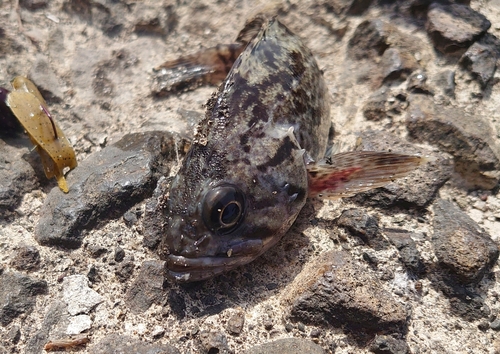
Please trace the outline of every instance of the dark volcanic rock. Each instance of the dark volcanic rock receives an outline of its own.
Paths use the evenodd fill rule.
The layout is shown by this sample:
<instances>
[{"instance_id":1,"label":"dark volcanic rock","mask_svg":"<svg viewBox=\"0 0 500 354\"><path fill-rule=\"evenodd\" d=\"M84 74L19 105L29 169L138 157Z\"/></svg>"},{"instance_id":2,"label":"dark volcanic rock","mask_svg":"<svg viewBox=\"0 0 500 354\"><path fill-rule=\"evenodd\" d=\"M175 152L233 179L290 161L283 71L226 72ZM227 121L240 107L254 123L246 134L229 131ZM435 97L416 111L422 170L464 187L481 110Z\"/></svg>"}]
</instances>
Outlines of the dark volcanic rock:
<instances>
[{"instance_id":1,"label":"dark volcanic rock","mask_svg":"<svg viewBox=\"0 0 500 354\"><path fill-rule=\"evenodd\" d=\"M463 66L472 73L472 74L482 86L484 88L494 75L498 61L500 57L500 40L491 34L486 34L486 35L469 47L462 57L460 61Z\"/></svg>"},{"instance_id":2,"label":"dark volcanic rock","mask_svg":"<svg viewBox=\"0 0 500 354\"><path fill-rule=\"evenodd\" d=\"M0 297L0 323L2 326L6 326L17 317L24 313L30 312L33 308L35 304L35 296L47 293L47 284L45 281L32 278L16 273L5 273L0 274Z\"/></svg>"},{"instance_id":3,"label":"dark volcanic rock","mask_svg":"<svg viewBox=\"0 0 500 354\"><path fill-rule=\"evenodd\" d=\"M459 4L444 4L434 3L430 5L428 13L428 20L426 25L427 31L435 46L441 52L446 54L461 53L490 28L491 24L485 16L475 11L468 6Z\"/></svg>"},{"instance_id":4,"label":"dark volcanic rock","mask_svg":"<svg viewBox=\"0 0 500 354\"><path fill-rule=\"evenodd\" d=\"M382 87L376 91L370 96L366 102L365 106L363 108L363 114L365 118L369 120L376 121L380 120L386 117L386 113L388 109L388 102L387 104L388 96L388 90L386 87Z\"/></svg>"},{"instance_id":5,"label":"dark volcanic rock","mask_svg":"<svg viewBox=\"0 0 500 354\"><path fill-rule=\"evenodd\" d=\"M1 140L0 141L0 215L7 210L13 211L19 204L24 194L29 192L38 187L38 180L35 172L28 162L23 159L23 155L29 152L28 148L18 149ZM8 142L16 145L24 143L26 139L16 139Z\"/></svg>"},{"instance_id":6,"label":"dark volcanic rock","mask_svg":"<svg viewBox=\"0 0 500 354\"><path fill-rule=\"evenodd\" d=\"M425 271L425 265L422 260L420 253L417 249L415 241L411 237L411 233L405 230L399 230L392 229L388 230L384 230L384 234L387 236L390 241L398 250L401 262L403 263L405 267L415 274L418 275L422 275Z\"/></svg>"},{"instance_id":7,"label":"dark volcanic rock","mask_svg":"<svg viewBox=\"0 0 500 354\"><path fill-rule=\"evenodd\" d=\"M370 351L376 354L406 354L410 353L410 349L407 343L403 340L394 338L390 336L384 335L377 335L374 340L370 346Z\"/></svg>"},{"instance_id":8,"label":"dark volcanic rock","mask_svg":"<svg viewBox=\"0 0 500 354\"><path fill-rule=\"evenodd\" d=\"M440 199L434 205L434 233L431 240L437 257L439 261L440 266L450 271L452 275L456 277L458 281L464 284L474 283L480 281L485 273L491 268L498 258L499 254L499 248L486 232L479 227L470 217L450 202Z\"/></svg>"},{"instance_id":9,"label":"dark volcanic rock","mask_svg":"<svg viewBox=\"0 0 500 354\"><path fill-rule=\"evenodd\" d=\"M470 184L485 189L493 188L498 184L500 177L500 145L487 119L479 115L472 115L459 108L443 108L434 104L432 97L421 95L411 95L410 100L410 107L407 117L407 128L411 137L420 141L426 141L437 146L442 150L452 154L455 158L455 169L463 175Z\"/></svg>"},{"instance_id":10,"label":"dark volcanic rock","mask_svg":"<svg viewBox=\"0 0 500 354\"><path fill-rule=\"evenodd\" d=\"M145 261L142 265L139 273L136 278L127 291L125 298L126 303L133 313L140 313L144 312L154 303L160 303L163 295L163 285L164 281L163 274L164 262L160 261L156 261Z\"/></svg>"},{"instance_id":11,"label":"dark volcanic rock","mask_svg":"<svg viewBox=\"0 0 500 354\"><path fill-rule=\"evenodd\" d=\"M377 219L364 211L359 209L351 209L343 212L337 222L338 225L347 229L352 235L360 237L364 243L369 245L376 250L380 250L386 248L388 245L387 241L383 238L380 232Z\"/></svg>"},{"instance_id":12,"label":"dark volcanic rock","mask_svg":"<svg viewBox=\"0 0 500 354\"><path fill-rule=\"evenodd\" d=\"M291 303L291 319L316 325L323 325L330 324L336 327L345 327L359 333L386 332L404 332L406 328L407 311L401 304L397 302L365 268L358 265L347 252L330 251L320 256L318 260L307 265L295 280L293 290L287 296L286 301Z\"/></svg>"},{"instance_id":13,"label":"dark volcanic rock","mask_svg":"<svg viewBox=\"0 0 500 354\"><path fill-rule=\"evenodd\" d=\"M232 353L228 346L226 337L222 333L214 331L201 331L199 337L200 343L203 349L202 349L204 353L213 353L228 354Z\"/></svg>"},{"instance_id":14,"label":"dark volcanic rock","mask_svg":"<svg viewBox=\"0 0 500 354\"><path fill-rule=\"evenodd\" d=\"M389 46L389 44L387 40L390 34L391 30L393 30L392 26L380 20L365 20L357 27L348 44L348 51L349 55L357 59L370 58L374 58L382 55Z\"/></svg>"},{"instance_id":15,"label":"dark volcanic rock","mask_svg":"<svg viewBox=\"0 0 500 354\"><path fill-rule=\"evenodd\" d=\"M151 198L146 203L144 217L142 224L144 229L143 245L151 249L155 249L159 244L165 232L164 228L167 219L166 216L167 210L166 197L170 185L171 179L162 176L158 181L157 187L155 189Z\"/></svg>"},{"instance_id":16,"label":"dark volcanic rock","mask_svg":"<svg viewBox=\"0 0 500 354\"><path fill-rule=\"evenodd\" d=\"M91 354L107 354L130 353L153 354L180 354L179 350L168 344L155 344L147 343L132 337L115 334L111 334L106 337L96 344L90 347L88 352Z\"/></svg>"},{"instance_id":17,"label":"dark volcanic rock","mask_svg":"<svg viewBox=\"0 0 500 354\"><path fill-rule=\"evenodd\" d=\"M328 5L335 14L338 15L346 14L351 15L359 15L363 13L371 4L373 0L334 0L328 2Z\"/></svg>"},{"instance_id":18,"label":"dark volcanic rock","mask_svg":"<svg viewBox=\"0 0 500 354\"><path fill-rule=\"evenodd\" d=\"M455 72L452 70L445 70L440 72L434 77L433 81L434 85L438 87L442 93L450 97L455 97Z\"/></svg>"},{"instance_id":19,"label":"dark volcanic rock","mask_svg":"<svg viewBox=\"0 0 500 354\"><path fill-rule=\"evenodd\" d=\"M65 336L66 329L69 323L69 316L66 305L61 301L55 301L50 304L38 331L32 335L27 341L25 349L25 354L38 354L43 352L43 347L49 340L53 333L61 336L61 337Z\"/></svg>"},{"instance_id":20,"label":"dark volcanic rock","mask_svg":"<svg viewBox=\"0 0 500 354\"><path fill-rule=\"evenodd\" d=\"M284 338L252 347L246 350L244 354L313 354L325 354L326 352L320 346L309 340L304 339L300 338Z\"/></svg>"},{"instance_id":21,"label":"dark volcanic rock","mask_svg":"<svg viewBox=\"0 0 500 354\"><path fill-rule=\"evenodd\" d=\"M405 178L399 179L386 185L386 186L358 194L350 199L357 203L365 205L387 208L396 206L408 208L413 207L421 208L427 206L435 197L439 189L451 176L453 172L452 160L423 149L389 134L383 131L365 131L360 136L362 141L357 150L388 151L410 154L420 154L426 156L430 156L433 160L426 162Z\"/></svg>"},{"instance_id":22,"label":"dark volcanic rock","mask_svg":"<svg viewBox=\"0 0 500 354\"><path fill-rule=\"evenodd\" d=\"M71 172L68 177L69 193L65 194L55 187L48 195L40 212L41 218L35 230L35 237L39 243L59 245L67 247L79 247L83 237L82 230L91 228L107 219L119 217L133 205L151 195L159 177L169 171L171 162L175 161L176 153L175 149L176 143L182 148L185 141L167 132L151 132L127 135L116 143L91 156Z\"/></svg>"},{"instance_id":23,"label":"dark volcanic rock","mask_svg":"<svg viewBox=\"0 0 500 354\"><path fill-rule=\"evenodd\" d=\"M16 254L11 263L14 268L21 271L30 271L38 269L40 264L40 255L39 251L35 247L29 246L21 246L16 252Z\"/></svg>"}]
</instances>

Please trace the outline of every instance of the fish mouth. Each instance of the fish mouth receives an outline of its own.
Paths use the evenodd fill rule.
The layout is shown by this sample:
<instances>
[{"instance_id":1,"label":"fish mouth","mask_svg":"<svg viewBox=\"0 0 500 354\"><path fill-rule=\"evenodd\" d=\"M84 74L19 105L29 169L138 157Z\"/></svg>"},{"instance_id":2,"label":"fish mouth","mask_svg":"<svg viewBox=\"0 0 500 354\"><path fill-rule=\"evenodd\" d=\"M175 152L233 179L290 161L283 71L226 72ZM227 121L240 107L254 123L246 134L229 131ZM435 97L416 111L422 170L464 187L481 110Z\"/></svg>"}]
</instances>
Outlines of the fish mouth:
<instances>
[{"instance_id":1,"label":"fish mouth","mask_svg":"<svg viewBox=\"0 0 500 354\"><path fill-rule=\"evenodd\" d=\"M226 254L213 256L187 257L171 254L167 256L165 267L165 272L167 277L181 283L199 281L207 279L240 266L248 263L252 261L260 255L266 250L265 243L260 240L250 240L238 244L228 250Z\"/></svg>"}]
</instances>

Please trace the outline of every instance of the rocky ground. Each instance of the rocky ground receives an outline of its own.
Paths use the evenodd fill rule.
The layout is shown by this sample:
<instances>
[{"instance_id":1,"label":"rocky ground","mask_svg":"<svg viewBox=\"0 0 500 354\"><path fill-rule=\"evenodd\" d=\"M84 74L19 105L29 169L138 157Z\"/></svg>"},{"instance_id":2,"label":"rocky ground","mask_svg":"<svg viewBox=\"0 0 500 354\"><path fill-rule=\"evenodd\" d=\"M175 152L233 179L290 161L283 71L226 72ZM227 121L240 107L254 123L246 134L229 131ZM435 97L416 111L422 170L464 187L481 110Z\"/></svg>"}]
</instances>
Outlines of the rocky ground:
<instances>
[{"instance_id":1,"label":"rocky ground","mask_svg":"<svg viewBox=\"0 0 500 354\"><path fill-rule=\"evenodd\" d=\"M500 353L500 276L498 264L500 229L500 115L499 110L500 0L478 1L444 5L430 1L289 1L260 7L249 1L172 1L0 0L0 86L8 88L14 76L26 75L39 87L55 117L75 148L79 166L67 175L70 192L63 195L54 181L45 179L40 160L27 137L10 129L6 121L0 129L0 353L40 353L66 343L68 351L92 353ZM165 186L178 167L213 85L186 92L176 92L163 71L153 70L164 62L220 43L231 43L246 20L263 8L274 13L312 49L329 85L336 147L426 154L431 161L408 177L382 188L340 201L309 200L291 230L278 245L251 264L209 281L180 286L163 279L163 263L157 253L158 235L151 231L151 213L159 196L153 193L157 185Z\"/></svg>"}]
</instances>

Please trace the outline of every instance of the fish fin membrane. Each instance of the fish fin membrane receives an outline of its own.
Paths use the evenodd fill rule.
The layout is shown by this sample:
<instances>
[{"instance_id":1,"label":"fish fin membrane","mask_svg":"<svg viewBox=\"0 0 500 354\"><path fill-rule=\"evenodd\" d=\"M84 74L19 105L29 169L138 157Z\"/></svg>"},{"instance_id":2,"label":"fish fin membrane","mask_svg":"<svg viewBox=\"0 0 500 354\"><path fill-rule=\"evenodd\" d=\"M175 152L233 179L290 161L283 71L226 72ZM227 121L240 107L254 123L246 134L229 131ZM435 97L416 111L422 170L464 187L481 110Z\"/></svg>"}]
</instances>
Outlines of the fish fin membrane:
<instances>
[{"instance_id":1,"label":"fish fin membrane","mask_svg":"<svg viewBox=\"0 0 500 354\"><path fill-rule=\"evenodd\" d=\"M409 155L383 152L365 151L352 151L334 155L326 160L313 164L307 166L309 181L309 196L312 197L318 196L333 199L352 196L358 193L383 186L395 180L406 176L428 160L428 158L416 155Z\"/></svg>"}]
</instances>

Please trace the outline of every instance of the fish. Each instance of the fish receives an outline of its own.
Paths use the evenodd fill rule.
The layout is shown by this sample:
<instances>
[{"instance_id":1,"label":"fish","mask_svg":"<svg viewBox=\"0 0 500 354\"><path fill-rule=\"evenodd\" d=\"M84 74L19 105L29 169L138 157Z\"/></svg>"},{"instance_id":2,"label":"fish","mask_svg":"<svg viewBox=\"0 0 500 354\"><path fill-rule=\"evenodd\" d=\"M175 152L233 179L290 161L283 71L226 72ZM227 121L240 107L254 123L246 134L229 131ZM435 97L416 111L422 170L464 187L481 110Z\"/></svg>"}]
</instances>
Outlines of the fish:
<instances>
[{"instance_id":1,"label":"fish","mask_svg":"<svg viewBox=\"0 0 500 354\"><path fill-rule=\"evenodd\" d=\"M249 22L238 38L244 38L237 46L225 51L227 57L214 55L216 49L165 64L164 67L180 73L189 66L202 75L218 76L231 58L235 58L223 82L208 101L205 116L197 126L193 142L167 192L164 234L161 241L160 254L165 261L165 272L167 277L181 283L205 280L253 261L277 243L289 230L309 197L341 198L378 187L410 173L426 160L422 156L370 151L351 151L328 156L328 137L331 124L328 87L312 53L300 39L276 18L261 18ZM211 71L206 53L218 62ZM190 77L191 82L212 80L194 80Z\"/></svg>"}]
</instances>

